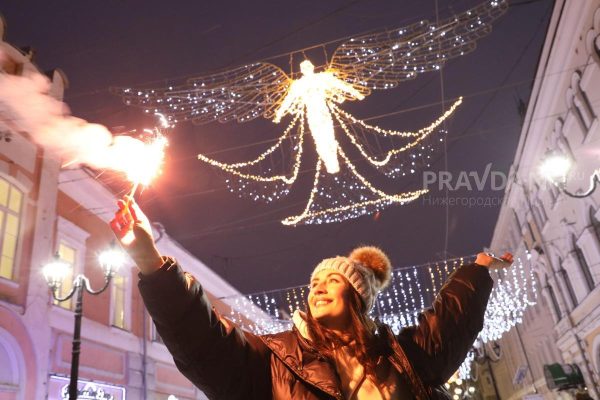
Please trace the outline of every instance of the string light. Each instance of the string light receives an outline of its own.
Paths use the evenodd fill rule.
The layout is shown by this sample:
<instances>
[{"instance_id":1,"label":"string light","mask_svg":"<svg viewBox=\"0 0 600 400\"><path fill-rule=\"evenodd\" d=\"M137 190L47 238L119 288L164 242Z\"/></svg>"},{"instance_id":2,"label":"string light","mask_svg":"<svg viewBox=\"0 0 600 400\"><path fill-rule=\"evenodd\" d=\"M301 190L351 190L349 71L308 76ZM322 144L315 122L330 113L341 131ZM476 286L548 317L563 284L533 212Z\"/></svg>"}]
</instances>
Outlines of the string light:
<instances>
[{"instance_id":1,"label":"string light","mask_svg":"<svg viewBox=\"0 0 600 400\"><path fill-rule=\"evenodd\" d=\"M240 169L247 167L256 165L263 161L271 154L280 147L286 138L288 138L292 129L299 121L303 122L303 114L300 112L288 126L282 135L274 145L261 154L255 160L230 164L220 162L200 154L198 156L199 159L215 167L221 168L225 171L243 178L263 182L282 181L289 185L294 183L298 175L302 153L304 132L304 123L299 123L300 130L298 137L297 151L293 167L293 171L290 177L286 177L285 175L267 176L243 173Z\"/></svg>"},{"instance_id":2,"label":"string light","mask_svg":"<svg viewBox=\"0 0 600 400\"><path fill-rule=\"evenodd\" d=\"M389 325L397 335L403 327L416 324L418 313L432 305L434 291L458 266L474 261L474 255L409 267L397 268L392 271L390 285L377 297L376 306L371 311L370 315ZM479 335L482 342L495 341L521 321L525 310L535 304L537 296L535 275L526 252L525 257L517 257L509 270L489 270L494 283L485 313L483 328ZM291 315L297 309L305 310L307 306L306 301L308 290L307 285L244 296L225 298L226 303L233 305L229 317L235 323L258 334L281 332L291 327L291 321L282 319L276 310L285 310ZM462 380L467 377L470 366L462 365ZM253 326L248 325L248 321L254 321ZM255 301L260 297L262 302Z\"/></svg>"},{"instance_id":3,"label":"string light","mask_svg":"<svg viewBox=\"0 0 600 400\"><path fill-rule=\"evenodd\" d=\"M188 121L200 124L216 121L223 122L235 121L242 123L262 116L278 124L285 115L293 115L292 120L276 143L252 161L227 164L200 154L199 159L232 175L227 184L231 191L258 201L273 201L287 195L298 176L303 150L303 139L306 121L318 154L314 184L304 211L300 214L282 219L284 225L332 223L379 211L393 204L404 204L417 198L426 191L420 190L390 195L376 188L360 174L344 154L335 135L334 118L369 165L391 178L411 176L422 165L429 166L434 145L423 143L461 104L461 98L432 124L416 132L399 132L367 124L337 107L345 101L362 100L374 90L395 88L402 81L415 78L420 73L439 70L446 61L474 50L478 40L491 32L491 23L505 12L508 6L506 1L489 0L476 7L442 21L437 25L422 21L406 27L372 33L348 40L338 46L328 64L316 68L310 60L304 60L300 65L302 76L296 79L269 62L257 62L214 74L191 79L181 85L150 89L116 88L111 90L122 97L126 104L143 108L145 112L161 115L167 124ZM360 138L364 136L372 137L377 141L381 138L410 140L400 146L392 144L382 158L370 155ZM274 164L280 165L291 160L291 166L283 165L284 173L276 172ZM291 155L290 160L279 159L276 150ZM322 172L323 165L328 174L340 176L333 180ZM299 133L295 137L290 134L298 126ZM284 144L289 141L291 148L286 150Z\"/></svg>"},{"instance_id":4,"label":"string light","mask_svg":"<svg viewBox=\"0 0 600 400\"><path fill-rule=\"evenodd\" d=\"M306 223L323 223L340 222L346 219L357 217L366 213L373 212L388 205L395 203L404 204L414 200L429 191L423 189L394 195L389 195L373 186L369 181L357 172L356 168L350 161L341 148L338 148L338 152L349 172L344 175L348 180L343 182L343 177L337 175L333 177L334 186L349 188L345 195L334 197L330 195L329 185L322 185L322 180L326 174L322 174L322 160L318 161L312 190L307 205L301 214L285 218L282 222L285 225L295 225L301 222ZM358 200L349 198L350 193L358 194Z\"/></svg>"},{"instance_id":5,"label":"string light","mask_svg":"<svg viewBox=\"0 0 600 400\"><path fill-rule=\"evenodd\" d=\"M465 359L461 365L458 370L458 375L459 379L464 380L471 378L472 366L475 359L475 352L472 348L467 354L466 358Z\"/></svg>"}]
</instances>

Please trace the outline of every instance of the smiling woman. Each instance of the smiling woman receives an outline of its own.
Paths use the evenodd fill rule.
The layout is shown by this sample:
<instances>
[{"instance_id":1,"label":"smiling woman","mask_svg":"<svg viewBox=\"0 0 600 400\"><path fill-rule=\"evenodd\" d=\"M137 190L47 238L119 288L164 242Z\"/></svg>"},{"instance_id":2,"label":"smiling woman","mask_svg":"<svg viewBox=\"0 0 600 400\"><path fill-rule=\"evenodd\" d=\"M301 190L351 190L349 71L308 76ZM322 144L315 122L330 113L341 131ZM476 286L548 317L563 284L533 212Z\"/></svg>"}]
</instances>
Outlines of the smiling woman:
<instances>
[{"instance_id":1,"label":"smiling woman","mask_svg":"<svg viewBox=\"0 0 600 400\"><path fill-rule=\"evenodd\" d=\"M416 326L406 327L395 336L389 327L372 320L369 315L378 294L390 281L391 264L386 254L376 247L358 247L347 257L328 258L319 263L312 273L306 313L298 311L293 315L294 329L280 333L260 336L243 330L215 312L197 279L183 271L174 259L161 256L155 245L149 222L137 204L129 197L119 202L119 209L110 225L120 239L131 232L135 237L132 242L120 242L140 268L139 290L159 333L181 372L212 399L332 399L336 400L449 399L450 395L442 386L459 367L483 325L483 316L493 283L487 268L506 267L512 263L512 256L508 253L501 259L495 259L483 253L479 254L475 263L461 266L452 274L435 299L432 307L421 313Z\"/></svg>"}]
</instances>

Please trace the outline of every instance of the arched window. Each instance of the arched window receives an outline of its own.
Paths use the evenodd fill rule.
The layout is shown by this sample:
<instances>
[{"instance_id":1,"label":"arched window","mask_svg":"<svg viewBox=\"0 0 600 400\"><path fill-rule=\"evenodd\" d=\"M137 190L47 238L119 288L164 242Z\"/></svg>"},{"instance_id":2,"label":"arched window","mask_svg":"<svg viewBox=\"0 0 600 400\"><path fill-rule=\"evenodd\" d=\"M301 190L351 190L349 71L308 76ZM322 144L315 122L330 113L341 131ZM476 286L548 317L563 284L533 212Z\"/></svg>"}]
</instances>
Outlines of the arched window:
<instances>
[{"instance_id":1,"label":"arched window","mask_svg":"<svg viewBox=\"0 0 600 400\"><path fill-rule=\"evenodd\" d=\"M572 235L572 239L573 251L585 281L588 291L594 290L595 285L589 266L581 249L576 243L576 239L574 235Z\"/></svg>"},{"instance_id":2,"label":"arched window","mask_svg":"<svg viewBox=\"0 0 600 400\"><path fill-rule=\"evenodd\" d=\"M555 314L557 320L560 320L562 317L559 305L553 288L550 284L549 281L548 277L546 274L545 280L545 284L544 288L547 292L551 302L553 310Z\"/></svg>"},{"instance_id":3,"label":"arched window","mask_svg":"<svg viewBox=\"0 0 600 400\"><path fill-rule=\"evenodd\" d=\"M23 355L18 344L12 335L0 327L0 399L24 399L24 386L26 380L25 375Z\"/></svg>"},{"instance_id":4,"label":"arched window","mask_svg":"<svg viewBox=\"0 0 600 400\"><path fill-rule=\"evenodd\" d=\"M559 271L558 271L564 283L566 288L573 307L574 308L578 305L578 301L576 295L569 277L567 272L564 268L562 259L559 258Z\"/></svg>"},{"instance_id":5,"label":"arched window","mask_svg":"<svg viewBox=\"0 0 600 400\"><path fill-rule=\"evenodd\" d=\"M13 280L16 278L16 267L17 245L19 236L23 199L23 192L3 178L0 178L0 277Z\"/></svg>"}]
</instances>

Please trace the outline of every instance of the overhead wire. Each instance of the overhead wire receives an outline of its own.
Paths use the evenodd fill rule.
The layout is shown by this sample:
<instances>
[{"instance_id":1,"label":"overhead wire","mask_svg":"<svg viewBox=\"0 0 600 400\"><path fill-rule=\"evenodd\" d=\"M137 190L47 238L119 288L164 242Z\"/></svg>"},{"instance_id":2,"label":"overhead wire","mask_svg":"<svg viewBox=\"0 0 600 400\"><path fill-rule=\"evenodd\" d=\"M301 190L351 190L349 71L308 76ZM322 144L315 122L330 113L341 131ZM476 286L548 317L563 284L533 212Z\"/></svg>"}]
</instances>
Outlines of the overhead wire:
<instances>
[{"instance_id":1,"label":"overhead wire","mask_svg":"<svg viewBox=\"0 0 600 400\"><path fill-rule=\"evenodd\" d=\"M445 210L444 240L443 245L443 257L447 257L448 248L449 232L449 192L448 186L444 186ZM445 108L444 69L443 65L439 71L441 112L443 113L446 111ZM443 152L444 170L448 171L448 148L447 141L443 141ZM439 15L438 0L435 0L435 8L436 24L439 24ZM447 133L447 123L444 119L442 127Z\"/></svg>"}]
</instances>

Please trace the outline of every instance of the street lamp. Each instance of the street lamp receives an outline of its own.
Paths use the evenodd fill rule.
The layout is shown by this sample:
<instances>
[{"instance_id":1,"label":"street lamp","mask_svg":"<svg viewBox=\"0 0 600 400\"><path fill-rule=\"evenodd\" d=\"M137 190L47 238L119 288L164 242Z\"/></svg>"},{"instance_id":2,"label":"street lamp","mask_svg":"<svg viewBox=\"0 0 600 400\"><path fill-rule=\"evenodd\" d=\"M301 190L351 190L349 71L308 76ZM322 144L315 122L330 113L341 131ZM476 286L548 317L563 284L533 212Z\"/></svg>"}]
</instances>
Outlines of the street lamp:
<instances>
[{"instance_id":1,"label":"street lamp","mask_svg":"<svg viewBox=\"0 0 600 400\"><path fill-rule=\"evenodd\" d=\"M571 161L568 158L561 154L555 153L549 153L543 160L540 166L540 173L548 180L556 186L564 193L569 196L575 198L584 198L592 194L600 181L600 169L595 170L590 177L590 184L588 190L585 192L580 194L572 193L566 189L566 179L572 165Z\"/></svg>"},{"instance_id":2,"label":"street lamp","mask_svg":"<svg viewBox=\"0 0 600 400\"><path fill-rule=\"evenodd\" d=\"M99 255L99 263L103 270L104 274L104 286L98 290L93 290L88 279L83 274L79 274L74 278L72 289L64 297L60 297L59 292L61 286L64 280L68 275L72 267L71 265L62 261L57 253L52 261L43 267L42 272L54 299L59 302L67 301L76 295L74 331L72 350L71 371L69 387L69 400L76 400L78 395L77 385L78 377L79 358L81 341L80 337L81 331L82 308L83 292L86 291L93 295L98 295L107 289L113 276L124 263L125 259L123 253L116 249L114 245L110 248Z\"/></svg>"}]
</instances>

